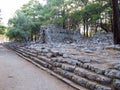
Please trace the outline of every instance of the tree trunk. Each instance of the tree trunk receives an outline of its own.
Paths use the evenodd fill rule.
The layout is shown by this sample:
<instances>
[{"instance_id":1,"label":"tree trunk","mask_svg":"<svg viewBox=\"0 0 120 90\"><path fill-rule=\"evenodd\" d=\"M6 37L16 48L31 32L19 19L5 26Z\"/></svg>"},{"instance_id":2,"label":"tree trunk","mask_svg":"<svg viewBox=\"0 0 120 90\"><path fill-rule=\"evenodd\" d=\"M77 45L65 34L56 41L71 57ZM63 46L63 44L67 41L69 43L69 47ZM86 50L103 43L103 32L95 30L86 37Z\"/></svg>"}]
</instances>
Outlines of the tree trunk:
<instances>
[{"instance_id":1,"label":"tree trunk","mask_svg":"<svg viewBox=\"0 0 120 90\"><path fill-rule=\"evenodd\" d=\"M113 8L112 6L113 12L113 34L114 40L114 44L120 44L120 34L119 21L119 11L118 4L118 0L112 0L112 2Z\"/></svg>"},{"instance_id":2,"label":"tree trunk","mask_svg":"<svg viewBox=\"0 0 120 90\"><path fill-rule=\"evenodd\" d=\"M63 29L66 29L66 18L63 16L65 16L65 7L63 7L63 11L61 12L62 14L63 19L64 17L63 23Z\"/></svg>"},{"instance_id":3,"label":"tree trunk","mask_svg":"<svg viewBox=\"0 0 120 90\"><path fill-rule=\"evenodd\" d=\"M86 25L86 37L88 37L88 25Z\"/></svg>"},{"instance_id":4,"label":"tree trunk","mask_svg":"<svg viewBox=\"0 0 120 90\"><path fill-rule=\"evenodd\" d=\"M95 33L97 33L97 31L98 27L97 22L95 22Z\"/></svg>"},{"instance_id":5,"label":"tree trunk","mask_svg":"<svg viewBox=\"0 0 120 90\"><path fill-rule=\"evenodd\" d=\"M85 35L85 28L86 30L85 26L86 28L85 22L86 24L85 19L83 19L83 24L84 22L83 27L84 31L83 29L84 33L84 37Z\"/></svg>"},{"instance_id":6,"label":"tree trunk","mask_svg":"<svg viewBox=\"0 0 120 90\"><path fill-rule=\"evenodd\" d=\"M110 22L111 28L111 32L113 32L113 16L110 12Z\"/></svg>"}]
</instances>

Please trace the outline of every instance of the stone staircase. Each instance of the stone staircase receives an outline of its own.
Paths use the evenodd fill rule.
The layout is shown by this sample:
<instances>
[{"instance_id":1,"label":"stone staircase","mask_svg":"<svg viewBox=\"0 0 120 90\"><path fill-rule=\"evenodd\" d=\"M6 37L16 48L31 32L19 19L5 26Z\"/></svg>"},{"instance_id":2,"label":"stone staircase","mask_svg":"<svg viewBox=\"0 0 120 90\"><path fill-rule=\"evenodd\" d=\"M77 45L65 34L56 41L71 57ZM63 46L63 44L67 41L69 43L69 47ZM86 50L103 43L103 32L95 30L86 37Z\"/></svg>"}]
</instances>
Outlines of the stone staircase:
<instances>
[{"instance_id":1,"label":"stone staircase","mask_svg":"<svg viewBox=\"0 0 120 90\"><path fill-rule=\"evenodd\" d=\"M46 51L39 51L34 49L22 47L18 48L17 46L17 48L13 48L15 51L23 57L23 56L31 60L31 61L36 63L47 69L48 69L53 72L72 82L78 86L82 87L80 88L76 88L79 90L120 90L120 70L114 68L110 69L103 67L93 65L95 64L83 62L82 60L76 60L68 58L62 57L64 56L60 53L56 51L55 52L49 51L51 53L49 53ZM73 85L72 83L71 85Z\"/></svg>"}]
</instances>

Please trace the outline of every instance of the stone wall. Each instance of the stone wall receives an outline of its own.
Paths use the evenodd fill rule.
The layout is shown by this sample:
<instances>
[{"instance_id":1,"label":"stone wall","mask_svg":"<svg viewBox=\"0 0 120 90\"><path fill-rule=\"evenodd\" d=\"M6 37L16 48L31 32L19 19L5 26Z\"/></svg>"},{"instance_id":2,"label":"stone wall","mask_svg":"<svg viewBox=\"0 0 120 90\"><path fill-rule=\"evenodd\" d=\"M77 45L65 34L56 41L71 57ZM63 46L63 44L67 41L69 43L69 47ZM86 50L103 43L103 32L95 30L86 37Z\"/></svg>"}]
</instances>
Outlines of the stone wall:
<instances>
[{"instance_id":1,"label":"stone wall","mask_svg":"<svg viewBox=\"0 0 120 90\"><path fill-rule=\"evenodd\" d=\"M44 26L41 26L40 33L40 42L45 43L54 43L52 42L57 43L73 43L74 41L74 43L79 41L81 37L81 35L79 31L69 30L62 29L61 27L58 27L54 25L48 25Z\"/></svg>"}]
</instances>

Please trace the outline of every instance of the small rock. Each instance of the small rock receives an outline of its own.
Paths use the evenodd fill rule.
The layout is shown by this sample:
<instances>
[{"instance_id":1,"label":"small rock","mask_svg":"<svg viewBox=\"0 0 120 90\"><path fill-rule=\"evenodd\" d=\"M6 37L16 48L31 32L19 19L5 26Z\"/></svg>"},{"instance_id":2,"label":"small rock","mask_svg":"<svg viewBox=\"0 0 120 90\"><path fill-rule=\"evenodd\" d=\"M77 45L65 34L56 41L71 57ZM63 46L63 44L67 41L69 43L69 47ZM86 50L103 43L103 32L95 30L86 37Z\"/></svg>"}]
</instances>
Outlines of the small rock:
<instances>
[{"instance_id":1,"label":"small rock","mask_svg":"<svg viewBox=\"0 0 120 90\"><path fill-rule=\"evenodd\" d=\"M91 61L91 59L84 59L80 61L83 63L90 63Z\"/></svg>"},{"instance_id":2,"label":"small rock","mask_svg":"<svg viewBox=\"0 0 120 90\"><path fill-rule=\"evenodd\" d=\"M71 58L79 61L83 63L90 63L92 60L88 58L79 56L72 56Z\"/></svg>"},{"instance_id":3,"label":"small rock","mask_svg":"<svg viewBox=\"0 0 120 90\"><path fill-rule=\"evenodd\" d=\"M54 57L52 53L48 53L45 55L49 58L50 58Z\"/></svg>"},{"instance_id":4,"label":"small rock","mask_svg":"<svg viewBox=\"0 0 120 90\"><path fill-rule=\"evenodd\" d=\"M91 69L90 66L90 64L88 63L84 63L82 66L82 67L87 69Z\"/></svg>"},{"instance_id":5,"label":"small rock","mask_svg":"<svg viewBox=\"0 0 120 90\"><path fill-rule=\"evenodd\" d=\"M99 74L104 74L105 72L105 68L101 67L103 68L99 67L94 67L94 71Z\"/></svg>"},{"instance_id":6,"label":"small rock","mask_svg":"<svg viewBox=\"0 0 120 90\"><path fill-rule=\"evenodd\" d=\"M51 54L52 52L54 56L58 56L59 55L59 51L58 51L55 49L51 49Z\"/></svg>"},{"instance_id":7,"label":"small rock","mask_svg":"<svg viewBox=\"0 0 120 90\"><path fill-rule=\"evenodd\" d=\"M82 52L87 53L93 53L93 51L89 49L85 48L81 50Z\"/></svg>"},{"instance_id":8,"label":"small rock","mask_svg":"<svg viewBox=\"0 0 120 90\"><path fill-rule=\"evenodd\" d=\"M48 49L44 49L43 48L42 53L48 53L50 51Z\"/></svg>"},{"instance_id":9,"label":"small rock","mask_svg":"<svg viewBox=\"0 0 120 90\"><path fill-rule=\"evenodd\" d=\"M69 55L67 54L63 54L63 58L69 58Z\"/></svg>"}]
</instances>

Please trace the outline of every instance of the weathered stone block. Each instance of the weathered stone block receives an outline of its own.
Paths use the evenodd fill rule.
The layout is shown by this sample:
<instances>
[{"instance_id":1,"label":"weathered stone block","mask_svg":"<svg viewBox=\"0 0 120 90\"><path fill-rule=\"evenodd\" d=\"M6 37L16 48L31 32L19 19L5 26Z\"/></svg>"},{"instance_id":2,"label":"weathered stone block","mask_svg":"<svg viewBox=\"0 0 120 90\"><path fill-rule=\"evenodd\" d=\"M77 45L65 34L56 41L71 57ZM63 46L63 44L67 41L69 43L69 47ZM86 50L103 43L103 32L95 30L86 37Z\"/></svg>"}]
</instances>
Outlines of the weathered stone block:
<instances>
[{"instance_id":1,"label":"weathered stone block","mask_svg":"<svg viewBox=\"0 0 120 90\"><path fill-rule=\"evenodd\" d=\"M106 86L96 84L98 85L95 86L95 90L113 90L111 88Z\"/></svg>"},{"instance_id":2,"label":"weathered stone block","mask_svg":"<svg viewBox=\"0 0 120 90\"><path fill-rule=\"evenodd\" d=\"M114 66L114 68L120 71L120 64L118 64Z\"/></svg>"},{"instance_id":3,"label":"weathered stone block","mask_svg":"<svg viewBox=\"0 0 120 90\"><path fill-rule=\"evenodd\" d=\"M95 66L91 65L89 65L90 70L91 70L99 74L104 74L106 69L107 68Z\"/></svg>"},{"instance_id":4,"label":"weathered stone block","mask_svg":"<svg viewBox=\"0 0 120 90\"><path fill-rule=\"evenodd\" d=\"M73 76L73 74L68 72L67 71L64 75L65 77L71 80Z\"/></svg>"},{"instance_id":5,"label":"weathered stone block","mask_svg":"<svg viewBox=\"0 0 120 90\"><path fill-rule=\"evenodd\" d=\"M63 58L69 58L69 55L64 53L63 56Z\"/></svg>"},{"instance_id":6,"label":"weathered stone block","mask_svg":"<svg viewBox=\"0 0 120 90\"><path fill-rule=\"evenodd\" d=\"M113 85L116 90L120 90L120 80L116 79L114 80L113 81Z\"/></svg>"},{"instance_id":7,"label":"weathered stone block","mask_svg":"<svg viewBox=\"0 0 120 90\"><path fill-rule=\"evenodd\" d=\"M63 65L60 63L55 62L51 64L55 67L61 67Z\"/></svg>"},{"instance_id":8,"label":"weathered stone block","mask_svg":"<svg viewBox=\"0 0 120 90\"><path fill-rule=\"evenodd\" d=\"M52 49L51 48L51 52L54 57L61 55L59 53L59 51Z\"/></svg>"},{"instance_id":9,"label":"weathered stone block","mask_svg":"<svg viewBox=\"0 0 120 90\"><path fill-rule=\"evenodd\" d=\"M86 87L92 90L94 90L96 86L97 85L93 82L87 82Z\"/></svg>"},{"instance_id":10,"label":"weathered stone block","mask_svg":"<svg viewBox=\"0 0 120 90\"><path fill-rule=\"evenodd\" d=\"M106 75L112 78L119 78L120 80L120 71L116 70L112 70L110 71L105 73L105 75Z\"/></svg>"},{"instance_id":11,"label":"weathered stone block","mask_svg":"<svg viewBox=\"0 0 120 90\"><path fill-rule=\"evenodd\" d=\"M46 53L47 58L51 58L55 56L51 53Z\"/></svg>"},{"instance_id":12,"label":"weathered stone block","mask_svg":"<svg viewBox=\"0 0 120 90\"><path fill-rule=\"evenodd\" d=\"M82 86L85 87L86 87L86 85L88 81L85 79L81 77L75 76L75 74L72 78L72 80L76 83L77 83Z\"/></svg>"},{"instance_id":13,"label":"weathered stone block","mask_svg":"<svg viewBox=\"0 0 120 90\"><path fill-rule=\"evenodd\" d=\"M107 77L98 75L96 78L96 80L103 84L106 84L107 85L111 83L111 79Z\"/></svg>"},{"instance_id":14,"label":"weathered stone block","mask_svg":"<svg viewBox=\"0 0 120 90\"><path fill-rule=\"evenodd\" d=\"M59 59L55 57L53 57L52 59L51 57L51 62L59 62Z\"/></svg>"},{"instance_id":15,"label":"weathered stone block","mask_svg":"<svg viewBox=\"0 0 120 90\"><path fill-rule=\"evenodd\" d=\"M73 72L75 70L75 66L64 64L63 63L61 68L68 71Z\"/></svg>"},{"instance_id":16,"label":"weathered stone block","mask_svg":"<svg viewBox=\"0 0 120 90\"><path fill-rule=\"evenodd\" d=\"M79 68L75 68L74 73L83 77L86 76L86 72L84 72L84 70Z\"/></svg>"}]
</instances>

